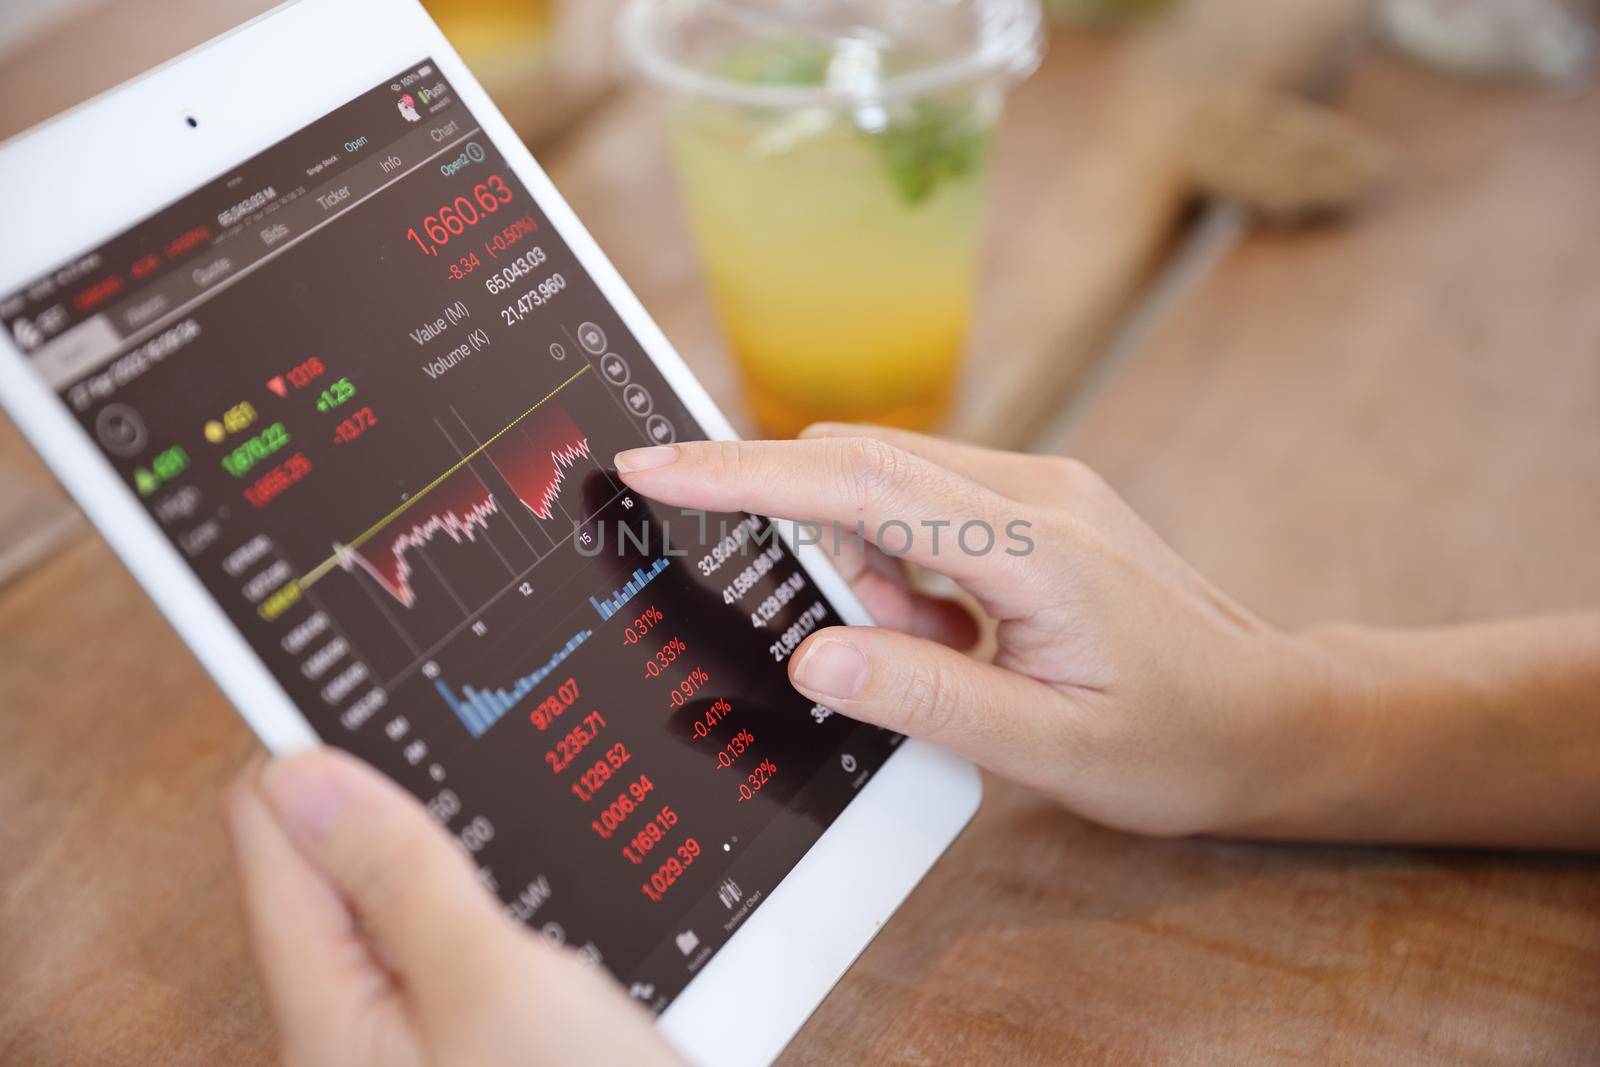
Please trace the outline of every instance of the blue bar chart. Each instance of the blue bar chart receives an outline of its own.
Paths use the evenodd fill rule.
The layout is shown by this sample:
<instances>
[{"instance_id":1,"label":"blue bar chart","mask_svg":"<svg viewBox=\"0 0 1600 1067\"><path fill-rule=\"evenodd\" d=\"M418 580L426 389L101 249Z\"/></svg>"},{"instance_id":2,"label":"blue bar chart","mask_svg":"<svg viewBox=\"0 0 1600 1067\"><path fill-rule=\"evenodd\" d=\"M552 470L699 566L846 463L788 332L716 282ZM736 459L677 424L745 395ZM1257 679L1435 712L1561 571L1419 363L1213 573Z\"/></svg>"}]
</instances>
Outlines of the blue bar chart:
<instances>
[{"instance_id":1,"label":"blue bar chart","mask_svg":"<svg viewBox=\"0 0 1600 1067\"><path fill-rule=\"evenodd\" d=\"M458 696L443 679L434 679L435 689L475 740L480 737L524 697L546 679L579 647L593 634L591 630L580 630L544 664L529 674L517 679L507 687L483 689L464 684Z\"/></svg>"},{"instance_id":2,"label":"blue bar chart","mask_svg":"<svg viewBox=\"0 0 1600 1067\"><path fill-rule=\"evenodd\" d=\"M589 601L603 621L609 619L656 577L667 568L669 561L665 558L660 558L654 562L648 570L636 569L632 572L632 578L610 596L602 600L590 596Z\"/></svg>"}]
</instances>

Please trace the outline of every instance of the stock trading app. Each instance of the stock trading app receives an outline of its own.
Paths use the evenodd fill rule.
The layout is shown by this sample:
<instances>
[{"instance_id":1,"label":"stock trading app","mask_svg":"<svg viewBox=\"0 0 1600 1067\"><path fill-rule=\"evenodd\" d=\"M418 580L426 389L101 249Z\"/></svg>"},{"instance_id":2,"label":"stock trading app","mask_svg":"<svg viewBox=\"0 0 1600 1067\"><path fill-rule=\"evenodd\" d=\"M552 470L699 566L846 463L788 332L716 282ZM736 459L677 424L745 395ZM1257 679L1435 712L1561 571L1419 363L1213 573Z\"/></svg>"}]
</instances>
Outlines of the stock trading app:
<instances>
[{"instance_id":1,"label":"stock trading app","mask_svg":"<svg viewBox=\"0 0 1600 1067\"><path fill-rule=\"evenodd\" d=\"M611 970L647 1007L661 1011L810 848L899 740L807 702L787 685L785 662L806 634L839 620L764 519L670 513L627 491L607 466L618 449L704 435L448 84L424 61L96 249L0 302L6 326L325 740L358 753L410 788L465 849L513 916Z\"/></svg>"}]
</instances>

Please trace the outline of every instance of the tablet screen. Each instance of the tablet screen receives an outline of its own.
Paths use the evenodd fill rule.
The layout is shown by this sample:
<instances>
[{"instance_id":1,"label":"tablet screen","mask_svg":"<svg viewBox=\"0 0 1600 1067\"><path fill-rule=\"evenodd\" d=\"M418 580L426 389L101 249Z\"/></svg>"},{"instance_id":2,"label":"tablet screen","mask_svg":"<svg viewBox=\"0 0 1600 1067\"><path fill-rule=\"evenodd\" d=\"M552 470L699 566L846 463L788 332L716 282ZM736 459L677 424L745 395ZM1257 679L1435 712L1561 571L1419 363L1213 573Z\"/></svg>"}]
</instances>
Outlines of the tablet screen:
<instances>
[{"instance_id":1,"label":"tablet screen","mask_svg":"<svg viewBox=\"0 0 1600 1067\"><path fill-rule=\"evenodd\" d=\"M705 435L447 82L424 60L0 303L5 326L325 740L360 754L412 790L454 835L514 916L609 968L646 1005L659 1012L779 883L889 754L898 739L807 702L787 685L785 661L805 635L839 619L766 522L745 516L669 513L626 491L607 467L618 449Z\"/></svg>"}]
</instances>

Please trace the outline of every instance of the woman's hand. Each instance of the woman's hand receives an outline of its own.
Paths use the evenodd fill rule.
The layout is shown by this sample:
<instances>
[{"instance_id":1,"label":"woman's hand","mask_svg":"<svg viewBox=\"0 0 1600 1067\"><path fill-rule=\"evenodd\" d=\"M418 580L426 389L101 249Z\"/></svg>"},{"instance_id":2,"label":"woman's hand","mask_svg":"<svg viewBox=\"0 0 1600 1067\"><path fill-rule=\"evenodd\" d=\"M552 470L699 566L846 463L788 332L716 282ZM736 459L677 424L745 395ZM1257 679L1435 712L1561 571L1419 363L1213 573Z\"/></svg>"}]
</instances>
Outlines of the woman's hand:
<instances>
[{"instance_id":1,"label":"woman's hand","mask_svg":"<svg viewBox=\"0 0 1600 1067\"><path fill-rule=\"evenodd\" d=\"M635 450L616 457L624 481L647 496L685 508L740 510L885 534L904 558L955 579L997 620L998 653L990 664L959 653L975 632L964 611L909 591L898 563L873 550L846 552L838 562L874 618L891 629L841 626L812 634L790 660L790 677L802 694L854 717L939 742L1106 825L1152 834L1216 833L1339 840L1595 848L1600 839L1600 612L1406 632L1335 626L1290 634L1266 624L1215 588L1177 556L1091 470L1071 460L993 452L896 431L823 425L790 442L698 443ZM997 535L989 552L979 526L964 548L957 533L966 522L983 523Z\"/></svg>"},{"instance_id":2,"label":"woman's hand","mask_svg":"<svg viewBox=\"0 0 1600 1067\"><path fill-rule=\"evenodd\" d=\"M503 915L458 847L416 801L364 763L332 750L321 750L248 770L229 796L228 814L255 947L288 1067L493 1067L586 1064L662 1065L680 1063L643 1012L598 968L535 937Z\"/></svg>"},{"instance_id":3,"label":"woman's hand","mask_svg":"<svg viewBox=\"0 0 1600 1067\"><path fill-rule=\"evenodd\" d=\"M872 615L891 629L840 626L813 634L791 657L790 678L803 694L850 716L939 742L1002 774L1055 796L1074 810L1109 825L1157 835L1267 827L1305 790L1317 785L1323 733L1338 728L1312 714L1325 681L1325 659L1315 646L1266 625L1205 581L1176 555L1091 471L1072 460L998 453L897 431L822 426L793 442L688 443L623 452L616 460L624 482L647 497L684 508L750 512L855 529L858 522L910 562L948 576L970 591L997 622L998 654L987 664L956 651L974 637L973 623L957 605L909 592L895 562L876 549L847 552L838 561ZM993 548L974 556L988 539L974 526L962 546L957 533L968 522L981 522L994 532Z\"/></svg>"}]
</instances>

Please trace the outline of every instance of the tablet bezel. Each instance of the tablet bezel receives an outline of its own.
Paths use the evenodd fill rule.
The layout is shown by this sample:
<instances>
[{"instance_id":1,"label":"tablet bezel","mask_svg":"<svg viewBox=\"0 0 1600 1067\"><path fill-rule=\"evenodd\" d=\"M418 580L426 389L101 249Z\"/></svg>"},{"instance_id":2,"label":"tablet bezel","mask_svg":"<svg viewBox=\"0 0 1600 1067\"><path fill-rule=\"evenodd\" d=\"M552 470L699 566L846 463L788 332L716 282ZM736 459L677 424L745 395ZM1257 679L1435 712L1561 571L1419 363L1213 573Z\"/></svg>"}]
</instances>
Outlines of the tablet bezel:
<instances>
[{"instance_id":1,"label":"tablet bezel","mask_svg":"<svg viewBox=\"0 0 1600 1067\"><path fill-rule=\"evenodd\" d=\"M686 406L713 439L732 439L732 428L416 0L295 0L0 147L0 228L11 244L0 270L0 292L9 292L95 246L423 58L430 55ZM977 809L982 788L971 766L928 744L903 743L817 843L659 1018L662 1031L689 1059L706 1065L765 1063L774 1058ZM311 726L70 413L7 338L0 340L0 401L269 750L282 753L318 743ZM819 547L801 546L798 559L848 623L865 624L871 620Z\"/></svg>"}]
</instances>

